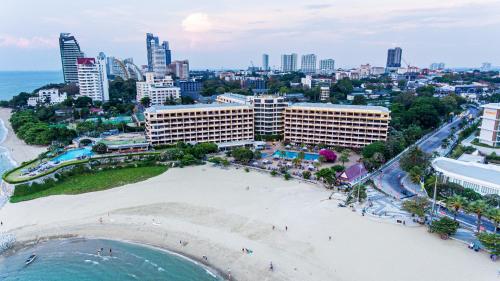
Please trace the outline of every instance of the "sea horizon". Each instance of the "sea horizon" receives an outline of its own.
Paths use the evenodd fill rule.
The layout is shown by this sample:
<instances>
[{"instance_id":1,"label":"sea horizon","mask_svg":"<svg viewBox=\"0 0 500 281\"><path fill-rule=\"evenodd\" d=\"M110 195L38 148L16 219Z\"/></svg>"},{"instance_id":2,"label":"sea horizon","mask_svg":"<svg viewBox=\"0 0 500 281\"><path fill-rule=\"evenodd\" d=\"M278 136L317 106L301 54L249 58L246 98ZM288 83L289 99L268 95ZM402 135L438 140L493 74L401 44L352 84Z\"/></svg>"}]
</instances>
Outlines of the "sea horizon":
<instances>
[{"instance_id":1,"label":"sea horizon","mask_svg":"<svg viewBox=\"0 0 500 281\"><path fill-rule=\"evenodd\" d=\"M0 100L8 100L22 92L26 92L30 93L34 90L45 85L53 83L62 83L64 82L62 70L57 71L47 70L25 71L5 71L1 70L0 73Z\"/></svg>"}]
</instances>

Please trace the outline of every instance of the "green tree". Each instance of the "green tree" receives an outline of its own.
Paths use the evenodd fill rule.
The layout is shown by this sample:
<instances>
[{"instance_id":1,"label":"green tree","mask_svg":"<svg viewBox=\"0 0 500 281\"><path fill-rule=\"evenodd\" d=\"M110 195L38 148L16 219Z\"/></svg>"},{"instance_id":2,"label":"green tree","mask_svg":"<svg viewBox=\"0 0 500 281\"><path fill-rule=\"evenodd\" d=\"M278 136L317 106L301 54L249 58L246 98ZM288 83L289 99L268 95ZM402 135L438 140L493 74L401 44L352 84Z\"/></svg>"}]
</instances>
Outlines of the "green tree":
<instances>
[{"instance_id":1,"label":"green tree","mask_svg":"<svg viewBox=\"0 0 500 281\"><path fill-rule=\"evenodd\" d=\"M482 216L486 214L489 208L487 204L484 200L478 200L471 202L466 208L467 212L474 213L477 217L477 233L480 233L481 221Z\"/></svg>"},{"instance_id":2,"label":"green tree","mask_svg":"<svg viewBox=\"0 0 500 281\"><path fill-rule=\"evenodd\" d=\"M454 221L456 221L456 218L458 213L460 209L464 209L467 203L466 199L463 197L458 195L454 195L446 200L446 204L447 208L452 210L454 215Z\"/></svg>"},{"instance_id":3,"label":"green tree","mask_svg":"<svg viewBox=\"0 0 500 281\"><path fill-rule=\"evenodd\" d=\"M385 143L381 141L376 141L364 147L362 151L362 156L367 159L372 157L376 152L384 153L385 149Z\"/></svg>"},{"instance_id":4,"label":"green tree","mask_svg":"<svg viewBox=\"0 0 500 281\"><path fill-rule=\"evenodd\" d=\"M338 159L342 162L342 166L343 165L347 162L349 161L350 153L351 152L347 149L345 149L341 151L340 159Z\"/></svg>"},{"instance_id":5,"label":"green tree","mask_svg":"<svg viewBox=\"0 0 500 281\"><path fill-rule=\"evenodd\" d=\"M310 179L311 175L311 172L309 171L303 171L302 174L303 178L306 179Z\"/></svg>"},{"instance_id":6,"label":"green tree","mask_svg":"<svg viewBox=\"0 0 500 281\"><path fill-rule=\"evenodd\" d=\"M423 171L421 167L419 166L415 166L410 169L409 174L410 178L413 183L419 183L423 175Z\"/></svg>"},{"instance_id":7,"label":"green tree","mask_svg":"<svg viewBox=\"0 0 500 281\"><path fill-rule=\"evenodd\" d=\"M493 255L500 255L500 235L495 233L491 233L483 232L484 233L479 233L477 236L478 239L484 247L488 249Z\"/></svg>"},{"instance_id":8,"label":"green tree","mask_svg":"<svg viewBox=\"0 0 500 281\"><path fill-rule=\"evenodd\" d=\"M429 208L429 203L427 199L428 198L420 197L416 197L413 199L409 199L404 201L403 204L403 209L414 215L416 215L420 217L424 217L426 212Z\"/></svg>"},{"instance_id":9,"label":"green tree","mask_svg":"<svg viewBox=\"0 0 500 281\"><path fill-rule=\"evenodd\" d=\"M352 102L353 105L366 105L367 103L366 99L364 95L355 95Z\"/></svg>"},{"instance_id":10,"label":"green tree","mask_svg":"<svg viewBox=\"0 0 500 281\"><path fill-rule=\"evenodd\" d=\"M330 189L334 187L335 184L337 179L336 177L336 173L333 169L327 168L323 168L316 172L316 176L318 179L322 179Z\"/></svg>"},{"instance_id":11,"label":"green tree","mask_svg":"<svg viewBox=\"0 0 500 281\"><path fill-rule=\"evenodd\" d=\"M106 144L102 143L98 143L92 147L92 151L95 152L99 154L103 154L107 153L107 151L108 149Z\"/></svg>"},{"instance_id":12,"label":"green tree","mask_svg":"<svg viewBox=\"0 0 500 281\"><path fill-rule=\"evenodd\" d=\"M500 223L500 209L496 208L489 208L486 213L486 216L494 223L495 227L495 233L497 232L499 223Z\"/></svg>"},{"instance_id":13,"label":"green tree","mask_svg":"<svg viewBox=\"0 0 500 281\"><path fill-rule=\"evenodd\" d=\"M151 102L151 101L150 97L146 96L144 97L142 97L140 101L141 105L143 105L145 107L149 107Z\"/></svg>"},{"instance_id":14,"label":"green tree","mask_svg":"<svg viewBox=\"0 0 500 281\"><path fill-rule=\"evenodd\" d=\"M459 226L459 223L447 217L444 217L440 219L432 222L430 227L431 231L436 233L439 234L442 239L448 239L451 235L455 234Z\"/></svg>"},{"instance_id":15,"label":"green tree","mask_svg":"<svg viewBox=\"0 0 500 281\"><path fill-rule=\"evenodd\" d=\"M235 160L241 163L247 164L254 158L254 154L250 149L244 148L235 148L235 149L231 151L231 155L233 156Z\"/></svg>"},{"instance_id":16,"label":"green tree","mask_svg":"<svg viewBox=\"0 0 500 281\"><path fill-rule=\"evenodd\" d=\"M405 154L401 157L400 161L400 165L403 170L409 173L412 168L417 166L424 170L429 166L429 155L424 152L419 148L415 146L414 146Z\"/></svg>"}]
</instances>

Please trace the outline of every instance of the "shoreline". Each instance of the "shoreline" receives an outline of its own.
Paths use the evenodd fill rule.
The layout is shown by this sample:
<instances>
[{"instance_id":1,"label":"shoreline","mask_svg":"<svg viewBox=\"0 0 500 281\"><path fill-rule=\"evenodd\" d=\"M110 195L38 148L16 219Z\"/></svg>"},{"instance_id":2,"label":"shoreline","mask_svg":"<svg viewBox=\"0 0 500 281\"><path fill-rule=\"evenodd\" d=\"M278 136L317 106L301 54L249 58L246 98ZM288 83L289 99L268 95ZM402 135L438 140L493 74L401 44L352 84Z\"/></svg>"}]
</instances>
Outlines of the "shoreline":
<instances>
[{"instance_id":1,"label":"shoreline","mask_svg":"<svg viewBox=\"0 0 500 281\"><path fill-rule=\"evenodd\" d=\"M7 203L0 214L0 218L4 223L0 230L14 234L18 241L29 241L37 238L71 234L79 237L129 241L164 249L201 262L202 255L208 256L209 267L223 273L230 269L232 277L238 280L370 280L375 275L386 281L454 280L458 281L489 280L497 276L497 266L483 253L470 252L463 244L430 235L425 228L387 224L367 219L328 200L329 191L307 183L286 180L255 172L246 173L239 169L221 169L206 165L172 169L160 175L145 181L103 191L76 195L57 195L14 204ZM276 269L269 272L270 261ZM453 266L453 271L442 270ZM251 253L245 252L242 248L250 249Z\"/></svg>"},{"instance_id":2,"label":"shoreline","mask_svg":"<svg viewBox=\"0 0 500 281\"><path fill-rule=\"evenodd\" d=\"M227 273L202 259L196 256L190 255L161 246L142 241L136 241L106 237L96 236L83 236L67 233L69 234L62 234L53 236L39 237L35 239L20 241L15 242L14 246L2 254L2 259L16 254L19 251L35 247L42 243L43 243L55 240L71 240L75 239L88 240L106 240L113 241L135 245L148 248L156 251L160 251L178 257L204 269L210 273L208 274L218 277L223 278L223 280L228 280L239 281L232 276L230 280Z\"/></svg>"},{"instance_id":3,"label":"shoreline","mask_svg":"<svg viewBox=\"0 0 500 281\"><path fill-rule=\"evenodd\" d=\"M40 154L46 151L46 146L41 146L29 145L17 137L12 128L9 120L10 118L12 109L8 108L0 108L0 120L3 126L6 131L4 138L0 142L0 146L6 149L6 154L10 161L16 166L20 165L24 162L29 161L35 158Z\"/></svg>"}]
</instances>

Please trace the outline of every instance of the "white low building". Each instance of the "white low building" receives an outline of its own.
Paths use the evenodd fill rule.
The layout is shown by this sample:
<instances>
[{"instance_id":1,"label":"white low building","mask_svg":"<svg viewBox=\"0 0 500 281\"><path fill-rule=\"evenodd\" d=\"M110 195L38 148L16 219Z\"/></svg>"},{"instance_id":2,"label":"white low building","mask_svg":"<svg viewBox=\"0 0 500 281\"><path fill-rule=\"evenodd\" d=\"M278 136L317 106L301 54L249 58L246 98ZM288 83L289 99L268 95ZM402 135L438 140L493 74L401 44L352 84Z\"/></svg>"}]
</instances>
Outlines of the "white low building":
<instances>
[{"instance_id":1,"label":"white low building","mask_svg":"<svg viewBox=\"0 0 500 281\"><path fill-rule=\"evenodd\" d=\"M43 105L54 105L62 102L66 100L67 98L67 94L65 93L60 93L58 89L56 88L49 88L51 89L47 89L39 90L36 96L32 97L29 98L27 102L28 106L34 106L32 107Z\"/></svg>"},{"instance_id":2,"label":"white low building","mask_svg":"<svg viewBox=\"0 0 500 281\"><path fill-rule=\"evenodd\" d=\"M441 178L446 182L450 182L458 184L466 188L472 189L482 195L491 194L496 194L500 195L500 166L478 163L461 161L453 159L441 157L438 157L432 161L432 165L435 170L441 174Z\"/></svg>"},{"instance_id":3,"label":"white low building","mask_svg":"<svg viewBox=\"0 0 500 281\"><path fill-rule=\"evenodd\" d=\"M155 79L153 71L146 73L146 81L136 82L137 94L137 100L139 103L143 97L150 97L150 106L157 105L162 105L168 100L175 100L180 99L181 95L180 91L180 87L175 87L174 82L170 76L167 76L162 79Z\"/></svg>"}]
</instances>

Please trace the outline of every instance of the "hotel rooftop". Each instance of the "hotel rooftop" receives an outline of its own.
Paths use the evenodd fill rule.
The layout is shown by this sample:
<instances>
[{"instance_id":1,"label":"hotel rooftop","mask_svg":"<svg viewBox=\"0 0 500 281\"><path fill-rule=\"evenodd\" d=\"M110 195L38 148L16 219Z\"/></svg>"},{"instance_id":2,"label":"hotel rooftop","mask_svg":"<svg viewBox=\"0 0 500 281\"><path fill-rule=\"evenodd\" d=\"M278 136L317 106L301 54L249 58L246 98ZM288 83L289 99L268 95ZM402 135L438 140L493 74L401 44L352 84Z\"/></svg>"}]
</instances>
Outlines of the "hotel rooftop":
<instances>
[{"instance_id":1,"label":"hotel rooftop","mask_svg":"<svg viewBox=\"0 0 500 281\"><path fill-rule=\"evenodd\" d=\"M186 109L186 110L199 109L211 109L216 108L237 107L248 107L247 105L235 103L231 103L221 104L214 103L212 104L199 104L177 105L154 105L150 107L145 110L146 113L155 113L159 111L177 110L181 110Z\"/></svg>"},{"instance_id":2,"label":"hotel rooftop","mask_svg":"<svg viewBox=\"0 0 500 281\"><path fill-rule=\"evenodd\" d=\"M328 103L292 103L289 108L300 108L302 107L328 109L349 110L375 111L381 111L386 113L390 112L388 108L380 106L353 105L334 104Z\"/></svg>"}]
</instances>

